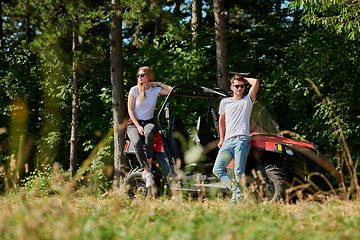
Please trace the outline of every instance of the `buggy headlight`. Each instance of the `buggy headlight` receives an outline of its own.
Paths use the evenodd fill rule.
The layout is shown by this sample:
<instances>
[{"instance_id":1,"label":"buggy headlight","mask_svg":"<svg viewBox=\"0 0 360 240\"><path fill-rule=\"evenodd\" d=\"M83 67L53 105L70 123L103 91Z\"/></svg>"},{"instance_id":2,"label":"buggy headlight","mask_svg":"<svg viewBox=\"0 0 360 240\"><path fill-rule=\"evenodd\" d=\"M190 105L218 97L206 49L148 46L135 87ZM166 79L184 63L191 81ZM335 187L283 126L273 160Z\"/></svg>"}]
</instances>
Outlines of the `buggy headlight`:
<instances>
[{"instance_id":1,"label":"buggy headlight","mask_svg":"<svg viewBox=\"0 0 360 240\"><path fill-rule=\"evenodd\" d=\"M289 148L285 147L285 152L289 155L293 156L294 154L293 150Z\"/></svg>"}]
</instances>

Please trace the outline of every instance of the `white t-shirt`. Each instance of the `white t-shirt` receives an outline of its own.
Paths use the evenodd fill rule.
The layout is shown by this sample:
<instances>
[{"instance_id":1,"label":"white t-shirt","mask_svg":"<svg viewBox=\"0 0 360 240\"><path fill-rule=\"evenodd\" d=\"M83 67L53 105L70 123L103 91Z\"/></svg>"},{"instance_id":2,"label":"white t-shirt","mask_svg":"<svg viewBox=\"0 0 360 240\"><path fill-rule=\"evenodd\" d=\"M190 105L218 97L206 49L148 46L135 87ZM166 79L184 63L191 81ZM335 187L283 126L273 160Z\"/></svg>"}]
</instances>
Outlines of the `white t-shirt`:
<instances>
[{"instance_id":1,"label":"white t-shirt","mask_svg":"<svg viewBox=\"0 0 360 240\"><path fill-rule=\"evenodd\" d=\"M145 90L146 98L141 101L138 100L138 90L137 86L135 86L130 89L129 94L133 95L135 97L135 101L134 112L136 119L143 120L148 120L154 117L154 110L156 103L158 95L159 96L161 89L161 87L151 87L147 90Z\"/></svg>"},{"instance_id":2,"label":"white t-shirt","mask_svg":"<svg viewBox=\"0 0 360 240\"><path fill-rule=\"evenodd\" d=\"M225 140L237 135L243 135L250 136L250 117L252 109L253 103L249 95L246 95L245 97L239 100L234 101L230 98L228 98L221 100L219 108L219 114L225 114L226 129L225 134Z\"/></svg>"}]
</instances>

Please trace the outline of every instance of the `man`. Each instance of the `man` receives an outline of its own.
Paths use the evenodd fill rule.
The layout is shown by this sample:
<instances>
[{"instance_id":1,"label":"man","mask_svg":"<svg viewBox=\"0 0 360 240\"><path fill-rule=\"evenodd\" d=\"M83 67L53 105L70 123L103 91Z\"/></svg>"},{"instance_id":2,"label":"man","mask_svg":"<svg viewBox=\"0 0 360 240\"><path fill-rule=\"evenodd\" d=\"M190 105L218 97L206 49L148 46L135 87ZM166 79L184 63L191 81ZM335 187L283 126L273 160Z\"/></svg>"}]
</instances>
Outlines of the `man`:
<instances>
[{"instance_id":1,"label":"man","mask_svg":"<svg viewBox=\"0 0 360 240\"><path fill-rule=\"evenodd\" d=\"M231 84L230 88L233 92L233 96L222 100L219 107L219 125L220 139L218 146L220 149L214 165L213 172L232 192L231 202L235 202L239 199L244 199L245 195L241 192L242 188L240 182L245 170L246 163L250 148L250 117L252 109L259 87L259 83L258 79L252 78L245 78L239 75L235 75L230 80ZM234 168L235 182L233 182L225 170L232 158L234 158ZM246 82L251 85L248 95L244 96Z\"/></svg>"}]
</instances>

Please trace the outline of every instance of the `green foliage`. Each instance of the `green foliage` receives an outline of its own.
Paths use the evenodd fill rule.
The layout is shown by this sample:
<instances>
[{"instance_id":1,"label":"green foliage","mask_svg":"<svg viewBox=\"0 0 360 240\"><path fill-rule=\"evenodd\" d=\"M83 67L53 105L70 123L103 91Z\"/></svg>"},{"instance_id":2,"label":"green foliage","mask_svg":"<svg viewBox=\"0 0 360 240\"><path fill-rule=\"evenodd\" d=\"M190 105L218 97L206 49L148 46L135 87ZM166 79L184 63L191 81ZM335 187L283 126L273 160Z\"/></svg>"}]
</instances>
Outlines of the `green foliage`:
<instances>
[{"instance_id":1,"label":"green foliage","mask_svg":"<svg viewBox=\"0 0 360 240\"><path fill-rule=\"evenodd\" d=\"M317 29L317 31L312 31L303 35L301 41L292 44L284 59L282 72L278 73L280 82L286 83L288 90L290 94L281 92L276 95L283 95L279 100L282 102L287 102L290 109L297 111L294 122L294 129L308 139L320 145L325 154L333 158L336 149L338 151L343 147L338 132L338 121L341 125L350 148L355 157L359 154L354 146L356 146L356 137L359 133L359 129L357 126L357 114L348 114L357 110L359 105L354 89L359 89L359 82L356 80L360 73L356 65L359 57L358 52L358 41L349 40L343 35L333 35L324 30ZM323 96L329 98L331 102L331 106L322 104L322 99L318 97L312 85L306 80L307 78L312 80L316 85ZM336 120L333 116L334 112L337 116ZM289 114L285 120L289 122ZM297 116L301 116L300 120Z\"/></svg>"},{"instance_id":2,"label":"green foliage","mask_svg":"<svg viewBox=\"0 0 360 240\"><path fill-rule=\"evenodd\" d=\"M70 174L68 171L64 171L56 162L54 166L46 165L42 165L42 169L36 169L21 181L21 190L25 191L34 196L42 197L61 194L66 188L70 179ZM78 189L87 189L95 195L99 195L112 187L112 183L111 179L112 175L112 159L110 153L109 155L110 145L100 151L87 168L83 171L78 179L72 179L77 182L76 184Z\"/></svg>"},{"instance_id":3,"label":"green foliage","mask_svg":"<svg viewBox=\"0 0 360 240\"><path fill-rule=\"evenodd\" d=\"M25 5L22 1L12 1L11 5L5 3L4 10L10 20L6 22L4 29L9 30L11 23L23 21L22 17L29 19L26 23L19 24L19 29L11 28L18 41L3 41L1 54L4 56L0 71L2 88L2 109L5 114L1 116L2 127L11 128L7 117L9 100L18 97L25 98L29 105L29 133L34 139L34 145L30 154L34 162L29 165L39 167L43 161L60 161L64 167L68 166L68 140L70 136L69 132L71 92L72 86L71 80L72 72L71 33L76 29L73 25L79 23L78 18L82 18L83 24L79 26L79 32L88 35L83 48L84 53L78 61L81 68L85 69L80 84L80 90L83 95L80 104L82 111L80 116L85 116L80 120L88 124L80 125L79 138L91 139L93 145L101 136L101 132L105 132L109 129L111 121L111 105L106 102L100 101L97 97L101 88L109 86L110 82L103 81L109 77L107 54L109 50L106 40L108 36L108 29L103 26L107 23L102 20L106 18L103 6L98 10L96 6L89 12L86 8L94 5L85 6L85 2L41 1L27 1ZM21 32L21 26L31 26L37 38L26 39L26 35L17 34L16 30ZM7 135L3 134L0 139L5 141ZM86 157L86 152L78 157L82 158ZM12 36L5 35L6 40ZM40 24L30 24L35 22ZM81 154L85 150L80 150Z\"/></svg>"},{"instance_id":4,"label":"green foliage","mask_svg":"<svg viewBox=\"0 0 360 240\"><path fill-rule=\"evenodd\" d=\"M54 173L53 168L49 165L45 165L43 170L37 169L33 170L35 171L30 172L29 176L25 177L26 178L22 180L23 184L23 188L28 192L37 196L41 197L48 196L56 194L59 190L61 186L62 182L53 184L53 180L54 180L56 174Z\"/></svg>"},{"instance_id":5,"label":"green foliage","mask_svg":"<svg viewBox=\"0 0 360 240\"><path fill-rule=\"evenodd\" d=\"M358 1L348 0L330 1L322 0L318 1L312 0L301 0L299 1L293 1L291 5L294 7L304 9L305 13L302 18L306 24L311 25L319 25L329 30L330 29L334 31L339 34L345 33L349 39L352 40L358 39L360 35L359 28L360 30L360 20L359 16L360 10L360 4Z\"/></svg>"},{"instance_id":6,"label":"green foliage","mask_svg":"<svg viewBox=\"0 0 360 240\"><path fill-rule=\"evenodd\" d=\"M98 152L95 157L92 161L90 165L85 169L81 176L78 180L85 186L91 188L93 193L96 195L104 194L103 193L112 187L112 175L113 163L112 154L110 150L112 150L111 146L107 145Z\"/></svg>"},{"instance_id":7,"label":"green foliage","mask_svg":"<svg viewBox=\"0 0 360 240\"><path fill-rule=\"evenodd\" d=\"M142 48L135 51L132 49L126 49L125 51L132 50L134 53L131 58L131 66L127 67L130 71L126 77L132 79L134 78L137 68L144 65L149 65L154 69L155 75L155 80L165 82L170 85L185 84L204 84L205 81L209 85L209 77L211 85L216 86L216 82L212 76L210 79L210 73L203 71L207 64L207 56L204 47L193 47L191 42L188 42L184 36L179 35L185 31L186 24L174 26L169 24L166 32L160 36L155 37L144 42ZM127 86L130 88L130 86L135 85L135 80L132 84Z\"/></svg>"}]
</instances>

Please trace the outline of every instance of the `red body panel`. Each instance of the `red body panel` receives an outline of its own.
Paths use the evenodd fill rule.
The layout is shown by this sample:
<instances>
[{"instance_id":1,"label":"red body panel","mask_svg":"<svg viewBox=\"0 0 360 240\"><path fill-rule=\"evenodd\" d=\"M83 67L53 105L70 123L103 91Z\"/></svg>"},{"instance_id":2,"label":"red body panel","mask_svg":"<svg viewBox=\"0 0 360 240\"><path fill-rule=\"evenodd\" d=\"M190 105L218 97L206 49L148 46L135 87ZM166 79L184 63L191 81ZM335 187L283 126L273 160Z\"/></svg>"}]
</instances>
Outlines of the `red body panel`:
<instances>
[{"instance_id":1,"label":"red body panel","mask_svg":"<svg viewBox=\"0 0 360 240\"><path fill-rule=\"evenodd\" d=\"M293 140L283 137L268 136L252 134L251 139L251 147L254 147L261 148L273 151L278 150L275 148L275 144L279 144L292 146L299 147L304 147L312 149L315 149L313 145Z\"/></svg>"},{"instance_id":2,"label":"red body panel","mask_svg":"<svg viewBox=\"0 0 360 240\"><path fill-rule=\"evenodd\" d=\"M158 133L157 131L154 136L154 150L157 152L164 152L164 150L162 142L160 135L159 131Z\"/></svg>"},{"instance_id":3,"label":"red body panel","mask_svg":"<svg viewBox=\"0 0 360 240\"><path fill-rule=\"evenodd\" d=\"M164 150L162 142L160 135L159 131L158 133L157 131L154 135L154 150L157 152L164 152ZM134 151L133 146L129 146L130 142L128 141L127 141L124 147L124 150L125 152L130 151L130 152Z\"/></svg>"},{"instance_id":4,"label":"red body panel","mask_svg":"<svg viewBox=\"0 0 360 240\"><path fill-rule=\"evenodd\" d=\"M257 135L256 133L252 133L251 136L251 147L261 148L270 151L279 151L279 147L276 146L281 145L286 145L298 147L303 147L313 149L315 149L313 145L293 140L283 137L270 136L262 135ZM234 160L233 158L229 164L228 164L226 168L232 169Z\"/></svg>"}]
</instances>

